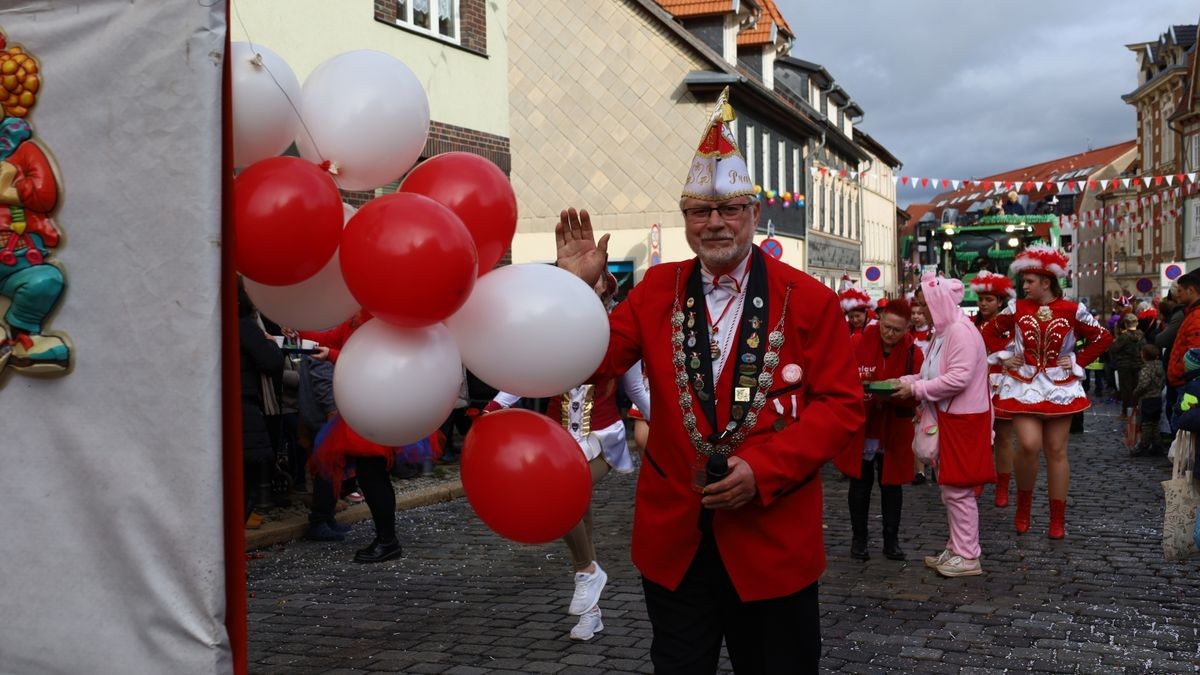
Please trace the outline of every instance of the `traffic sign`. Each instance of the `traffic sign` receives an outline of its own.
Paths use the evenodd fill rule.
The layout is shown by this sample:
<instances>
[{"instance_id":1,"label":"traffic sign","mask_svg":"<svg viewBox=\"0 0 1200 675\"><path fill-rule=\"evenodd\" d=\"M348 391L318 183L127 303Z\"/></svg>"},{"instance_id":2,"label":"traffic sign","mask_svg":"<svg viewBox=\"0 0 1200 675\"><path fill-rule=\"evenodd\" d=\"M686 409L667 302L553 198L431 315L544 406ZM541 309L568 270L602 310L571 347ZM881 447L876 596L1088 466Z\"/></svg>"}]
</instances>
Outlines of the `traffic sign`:
<instances>
[{"instance_id":1,"label":"traffic sign","mask_svg":"<svg viewBox=\"0 0 1200 675\"><path fill-rule=\"evenodd\" d=\"M881 271L877 266L868 266L864 271L864 276L867 281L875 282L880 280L881 276L882 276Z\"/></svg>"},{"instance_id":2,"label":"traffic sign","mask_svg":"<svg viewBox=\"0 0 1200 675\"><path fill-rule=\"evenodd\" d=\"M776 238L768 237L759 245L763 253L776 259L781 259L783 252L782 244Z\"/></svg>"},{"instance_id":3,"label":"traffic sign","mask_svg":"<svg viewBox=\"0 0 1200 675\"><path fill-rule=\"evenodd\" d=\"M1173 283L1187 271L1185 263L1179 262L1168 262L1160 264L1160 293L1164 296L1168 293Z\"/></svg>"},{"instance_id":4,"label":"traffic sign","mask_svg":"<svg viewBox=\"0 0 1200 675\"><path fill-rule=\"evenodd\" d=\"M1137 280L1136 285L1137 290L1141 293L1149 293L1153 288L1153 282L1148 277L1142 277Z\"/></svg>"}]
</instances>

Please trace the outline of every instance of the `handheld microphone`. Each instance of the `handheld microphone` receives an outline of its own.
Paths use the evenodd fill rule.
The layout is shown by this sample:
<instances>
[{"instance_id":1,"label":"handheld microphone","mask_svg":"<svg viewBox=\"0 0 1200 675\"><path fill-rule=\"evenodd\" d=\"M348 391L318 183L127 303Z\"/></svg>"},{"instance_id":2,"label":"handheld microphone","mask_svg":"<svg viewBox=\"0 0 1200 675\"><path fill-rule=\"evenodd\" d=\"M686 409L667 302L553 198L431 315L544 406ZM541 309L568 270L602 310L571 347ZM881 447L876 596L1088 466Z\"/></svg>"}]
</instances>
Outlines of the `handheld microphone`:
<instances>
[{"instance_id":1,"label":"handheld microphone","mask_svg":"<svg viewBox=\"0 0 1200 675\"><path fill-rule=\"evenodd\" d=\"M714 454L708 458L706 466L706 480L705 485L710 485L723 479L729 473L728 464L728 458L724 455ZM701 532L706 534L711 531L711 525L713 517L713 510L708 508L702 507L699 516L698 527Z\"/></svg>"}]
</instances>

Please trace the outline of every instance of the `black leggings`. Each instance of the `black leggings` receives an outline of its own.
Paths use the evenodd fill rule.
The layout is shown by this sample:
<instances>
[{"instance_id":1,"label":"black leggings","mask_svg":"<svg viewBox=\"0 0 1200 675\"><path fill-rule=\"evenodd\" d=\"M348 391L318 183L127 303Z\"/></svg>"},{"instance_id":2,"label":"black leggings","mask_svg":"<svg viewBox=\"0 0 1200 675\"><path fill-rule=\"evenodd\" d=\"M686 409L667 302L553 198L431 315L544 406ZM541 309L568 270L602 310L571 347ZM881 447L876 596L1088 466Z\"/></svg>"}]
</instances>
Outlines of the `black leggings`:
<instances>
[{"instance_id":1,"label":"black leggings","mask_svg":"<svg viewBox=\"0 0 1200 675\"><path fill-rule=\"evenodd\" d=\"M377 537L381 541L388 542L396 539L395 522L396 503L395 494L387 468L387 459L382 457L357 457L355 461L358 485L370 510L374 523Z\"/></svg>"}]
</instances>

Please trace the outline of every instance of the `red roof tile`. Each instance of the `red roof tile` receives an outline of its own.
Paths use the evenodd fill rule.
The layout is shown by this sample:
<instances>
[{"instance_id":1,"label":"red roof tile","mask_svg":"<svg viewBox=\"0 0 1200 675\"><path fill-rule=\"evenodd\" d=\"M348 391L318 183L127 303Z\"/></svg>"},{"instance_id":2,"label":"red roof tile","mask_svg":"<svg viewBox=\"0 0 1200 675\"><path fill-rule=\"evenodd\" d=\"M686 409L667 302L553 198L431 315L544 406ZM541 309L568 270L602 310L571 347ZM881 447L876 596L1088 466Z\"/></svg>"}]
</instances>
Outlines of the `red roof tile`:
<instances>
[{"instance_id":1,"label":"red roof tile","mask_svg":"<svg viewBox=\"0 0 1200 675\"><path fill-rule=\"evenodd\" d=\"M949 207L964 209L993 191L992 185L982 188L979 182L1012 182L1015 189L1018 185L1029 182L1043 182L1041 190L1021 188L1020 192L1028 194L1031 201L1039 200L1057 191L1053 181L1069 180L1086 181L1091 174L1114 161L1122 155L1136 147L1136 140L1125 142L1093 150L971 180L971 186L939 194L930 200L939 212L942 208ZM961 199L976 193L976 199L968 201ZM1086 174L1070 175L1085 170ZM951 203L960 200L956 205Z\"/></svg>"},{"instance_id":2,"label":"red roof tile","mask_svg":"<svg viewBox=\"0 0 1200 675\"><path fill-rule=\"evenodd\" d=\"M758 0L764 6L764 11L753 28L740 31L737 38L737 44L741 46L764 45L772 43L771 34L771 26L778 26L778 35L788 39L795 36L773 0Z\"/></svg>"},{"instance_id":3,"label":"red roof tile","mask_svg":"<svg viewBox=\"0 0 1200 675\"><path fill-rule=\"evenodd\" d=\"M901 236L909 236L914 234L916 229L917 224L923 216L934 208L933 204L919 203L913 203L903 209L909 214L910 218L905 224L900 232Z\"/></svg>"},{"instance_id":4,"label":"red roof tile","mask_svg":"<svg viewBox=\"0 0 1200 675\"><path fill-rule=\"evenodd\" d=\"M693 17L727 13L733 11L733 0L655 0L661 7L677 18Z\"/></svg>"}]
</instances>

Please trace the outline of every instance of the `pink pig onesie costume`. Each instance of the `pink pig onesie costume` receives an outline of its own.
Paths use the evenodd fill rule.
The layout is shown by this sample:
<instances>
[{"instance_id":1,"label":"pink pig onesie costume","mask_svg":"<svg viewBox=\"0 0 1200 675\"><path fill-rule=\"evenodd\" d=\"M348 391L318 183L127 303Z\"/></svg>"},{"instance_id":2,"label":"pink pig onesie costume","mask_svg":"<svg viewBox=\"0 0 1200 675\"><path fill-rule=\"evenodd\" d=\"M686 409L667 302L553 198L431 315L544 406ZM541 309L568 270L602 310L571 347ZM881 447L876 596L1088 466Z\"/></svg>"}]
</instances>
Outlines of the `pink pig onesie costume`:
<instances>
[{"instance_id":1,"label":"pink pig onesie costume","mask_svg":"<svg viewBox=\"0 0 1200 675\"><path fill-rule=\"evenodd\" d=\"M965 291L960 280L927 276L921 281L921 291L935 330L920 375L905 375L900 380L911 385L913 396L920 402L914 448L926 460L937 448L921 446L940 437L929 433L937 424L936 408L958 414L988 412L991 418L991 397L987 366L987 352L980 333L958 305ZM947 577L981 574L978 559L980 555L978 508L973 488L940 484L942 499L947 511L950 538L942 555L926 557L926 563ZM990 445L985 449L972 450L990 454ZM943 473L939 470L939 484Z\"/></svg>"}]
</instances>

